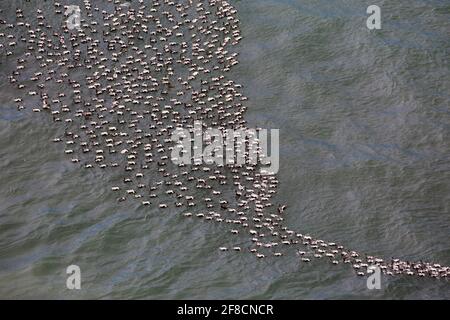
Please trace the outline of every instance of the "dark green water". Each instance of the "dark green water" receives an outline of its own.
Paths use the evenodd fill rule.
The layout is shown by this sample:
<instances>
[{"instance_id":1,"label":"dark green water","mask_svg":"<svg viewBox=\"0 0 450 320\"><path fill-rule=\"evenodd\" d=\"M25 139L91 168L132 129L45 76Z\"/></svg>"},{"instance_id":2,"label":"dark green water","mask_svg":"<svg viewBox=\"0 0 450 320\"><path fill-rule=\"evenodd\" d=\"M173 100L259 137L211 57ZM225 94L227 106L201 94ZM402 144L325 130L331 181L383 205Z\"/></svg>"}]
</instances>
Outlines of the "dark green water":
<instances>
[{"instance_id":1,"label":"dark green water","mask_svg":"<svg viewBox=\"0 0 450 320\"><path fill-rule=\"evenodd\" d=\"M231 2L237 7L244 39L239 46L240 64L232 72L231 77L242 83L249 98L247 118L252 126L280 129L280 189L275 201L288 204L287 225L320 238L341 243L356 250L388 258L392 256L450 264L450 3L446 1L378 1L382 11L382 29L374 32L367 29L365 11L371 1L287 1L244 0ZM380 299L450 299L449 281L406 277L382 278L382 290L367 290L365 278L356 278L351 268L319 262L301 266L295 256L260 261L248 254L220 253L217 248L232 241L228 231L217 225L188 220L131 203L118 203L110 191L109 176L101 171L81 171L66 159L60 146L50 142L56 131L54 125L40 118L17 112L11 100L15 96L8 84L1 82L0 94L0 298L55 298L59 299L108 298L186 299L217 298L296 299L357 298ZM66 289L66 266L79 264L82 275L82 288L79 292ZM7 66L2 65L0 71L5 74Z\"/></svg>"}]
</instances>

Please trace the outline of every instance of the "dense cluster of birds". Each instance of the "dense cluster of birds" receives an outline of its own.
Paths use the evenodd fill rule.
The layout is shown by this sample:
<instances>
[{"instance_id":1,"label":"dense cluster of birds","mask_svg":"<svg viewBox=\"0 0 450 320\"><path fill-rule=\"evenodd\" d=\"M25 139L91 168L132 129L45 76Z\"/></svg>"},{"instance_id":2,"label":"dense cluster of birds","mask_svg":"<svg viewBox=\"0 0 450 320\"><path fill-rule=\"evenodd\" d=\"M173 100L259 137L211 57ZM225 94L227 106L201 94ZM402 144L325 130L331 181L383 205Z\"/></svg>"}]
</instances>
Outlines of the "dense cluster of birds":
<instances>
[{"instance_id":1,"label":"dense cluster of birds","mask_svg":"<svg viewBox=\"0 0 450 320\"><path fill-rule=\"evenodd\" d=\"M387 260L358 253L339 244L318 239L293 231L283 224L286 205L273 205L278 183L276 175L262 175L259 164L236 164L210 165L199 163L190 165L176 164L170 158L174 146L170 134L177 128L189 128L193 133L194 121L201 121L204 126L220 129L246 129L244 97L241 85L229 78L230 69L239 63L237 52L232 51L241 39L237 10L226 0L150 0L146 1L84 0L80 5L80 26L71 29L68 23L70 1L50 2L36 1L24 2L23 8L12 8L16 16L0 11L0 55L2 68L15 67L9 76L9 83L22 93L13 100L19 110L31 110L58 124L61 134L52 141L62 144L71 161L86 169L108 170L120 176L116 184L110 187L120 201L135 199L144 206L155 206L161 212L177 212L188 218L225 224L233 235L246 235L246 244L218 248L222 251L249 251L258 258L279 257L287 253L287 248L293 248L301 264L323 258L333 264L350 264L358 275L364 276L373 272L372 266L378 266L384 274L444 278L450 277L450 268L438 264L391 259Z\"/></svg>"}]
</instances>

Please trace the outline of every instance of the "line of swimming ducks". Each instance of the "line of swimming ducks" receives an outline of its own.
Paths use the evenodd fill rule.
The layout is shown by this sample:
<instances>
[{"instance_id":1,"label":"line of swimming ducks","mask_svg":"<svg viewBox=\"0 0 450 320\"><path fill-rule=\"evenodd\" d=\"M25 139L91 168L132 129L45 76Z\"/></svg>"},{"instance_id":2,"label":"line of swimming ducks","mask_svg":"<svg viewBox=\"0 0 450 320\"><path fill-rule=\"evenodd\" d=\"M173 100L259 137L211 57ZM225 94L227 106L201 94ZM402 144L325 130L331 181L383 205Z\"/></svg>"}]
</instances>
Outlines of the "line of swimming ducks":
<instances>
[{"instance_id":1,"label":"line of swimming ducks","mask_svg":"<svg viewBox=\"0 0 450 320\"><path fill-rule=\"evenodd\" d=\"M241 92L243 86L228 78L229 71L238 64L238 53L231 50L242 40L236 10L228 1L220 0L199 1L195 0L176 1L164 0L128 2L117 0L104 0L104 10L85 0L80 29L70 31L65 23L68 3L54 2L54 18L46 19L43 9L36 9L36 19L26 19L23 9L16 9L16 23L8 23L0 18L0 47L8 60L18 56L15 69L9 78L10 84L25 93L14 100L19 110L26 110L30 104L34 112L48 115L52 121L61 125L63 133L52 141L65 144L65 152L74 163L81 163L85 169L98 168L120 174L120 182L111 186L111 191L122 194L117 197L119 202L137 198L143 206L155 205L162 213L171 207L182 208L182 215L187 218L193 217L227 225L232 235L248 234L249 246L220 247L221 251L248 251L260 259L285 256L288 248L294 248L301 262L308 263L315 259L326 259L333 264L350 264L359 276L373 273L371 266L378 266L385 274L440 278L447 278L450 273L449 267L420 261L412 262L393 259L386 261L380 258L360 254L335 243L313 238L290 230L284 224L285 205L275 206L272 198L276 193L278 182L276 175L260 175L258 165L247 164L201 165L175 165L170 160L170 154L173 149L170 133L175 127L193 128L194 121L202 120L205 127L215 127L222 131L229 129L246 129L244 102L248 99ZM40 68L28 77L27 69ZM247 140L243 145L249 145L253 141ZM186 211L195 207L197 212ZM17 37L12 31L21 32Z\"/></svg>"}]
</instances>

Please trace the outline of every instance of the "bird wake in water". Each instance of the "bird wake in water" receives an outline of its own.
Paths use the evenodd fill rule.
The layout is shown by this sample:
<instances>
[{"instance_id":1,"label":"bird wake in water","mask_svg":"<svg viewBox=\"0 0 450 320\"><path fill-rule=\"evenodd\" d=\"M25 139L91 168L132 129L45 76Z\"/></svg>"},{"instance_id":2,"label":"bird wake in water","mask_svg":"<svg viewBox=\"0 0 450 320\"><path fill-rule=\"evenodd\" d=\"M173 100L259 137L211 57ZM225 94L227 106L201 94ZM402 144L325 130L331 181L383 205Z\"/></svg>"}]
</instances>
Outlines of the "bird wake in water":
<instances>
[{"instance_id":1,"label":"bird wake in water","mask_svg":"<svg viewBox=\"0 0 450 320\"><path fill-rule=\"evenodd\" d=\"M258 164L230 165L177 165L170 159L174 145L170 134L177 128L193 129L195 121L201 121L205 128L230 129L247 129L245 118L246 107L241 85L229 78L228 73L238 62L238 54L232 49L241 39L237 10L226 1L215 0L203 1L111 1L86 1L80 2L80 24L74 28L69 27L74 17L69 8L75 1L61 1L50 4L41 1L25 3L26 8L17 8L13 19L3 14L0 18L0 51L3 66L15 66L9 77L10 85L21 90L22 95L13 99L19 110L34 112L43 119L55 122L61 134L52 140L59 144L71 161L84 170L105 170L117 176L117 183L110 186L119 201L137 201L143 206L156 207L161 214L178 213L189 219L199 219L224 225L230 232L230 237L246 238L247 244L217 248L223 251L247 251L261 259L278 258L292 251L298 255L299 263L307 263L314 259L323 259L334 265L350 264L358 275L363 276L373 272L370 266L377 266L387 275L408 275L424 277L447 278L450 274L450 268L433 263L404 261L397 259L386 260L354 251L334 242L321 240L288 228L283 221L286 205L272 205L278 182L276 175L262 175ZM53 6L53 12L49 12L44 6Z\"/></svg>"}]
</instances>

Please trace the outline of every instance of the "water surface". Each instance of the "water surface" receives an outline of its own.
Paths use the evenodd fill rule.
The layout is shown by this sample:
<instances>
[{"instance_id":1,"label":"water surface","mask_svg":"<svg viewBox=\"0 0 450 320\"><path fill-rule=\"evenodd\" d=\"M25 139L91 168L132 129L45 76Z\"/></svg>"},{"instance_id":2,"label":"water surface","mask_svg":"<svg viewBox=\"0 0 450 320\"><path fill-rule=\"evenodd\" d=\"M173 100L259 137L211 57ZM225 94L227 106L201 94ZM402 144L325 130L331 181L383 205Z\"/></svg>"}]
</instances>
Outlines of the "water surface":
<instances>
[{"instance_id":1,"label":"water surface","mask_svg":"<svg viewBox=\"0 0 450 320\"><path fill-rule=\"evenodd\" d=\"M241 63L232 72L231 77L245 86L245 94L249 97L247 118L252 126L280 129L280 189L275 201L288 204L287 224L296 230L343 244L356 250L388 258L421 259L450 265L450 23L450 5L448 1L379 1L382 11L382 29L374 32L367 29L365 12L371 1L281 0L232 1L238 10L244 38L238 48ZM248 254L221 253L216 248L232 242L231 235L219 225L187 220L177 215L158 214L158 210L140 207L137 203L117 203L109 188L111 176L99 171L80 170L68 161L59 145L50 142L58 128L43 117L16 112L12 102L15 93L4 80L9 67L1 64L0 96L0 298L45 298L68 299L102 298L177 299L331 299L429 299L450 298L449 281L403 277L382 278L382 290L368 291L364 278L357 278L350 268L319 262L301 266L295 256L260 261ZM65 268L71 264L79 265L82 272L82 291L67 291ZM4 9L11 4L1 3L0 8Z\"/></svg>"}]
</instances>

